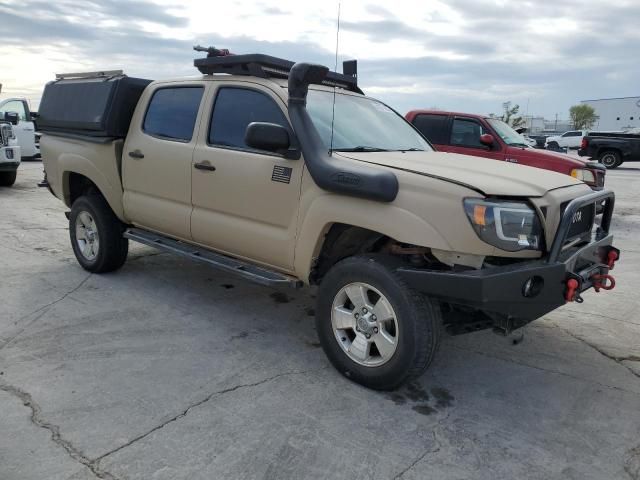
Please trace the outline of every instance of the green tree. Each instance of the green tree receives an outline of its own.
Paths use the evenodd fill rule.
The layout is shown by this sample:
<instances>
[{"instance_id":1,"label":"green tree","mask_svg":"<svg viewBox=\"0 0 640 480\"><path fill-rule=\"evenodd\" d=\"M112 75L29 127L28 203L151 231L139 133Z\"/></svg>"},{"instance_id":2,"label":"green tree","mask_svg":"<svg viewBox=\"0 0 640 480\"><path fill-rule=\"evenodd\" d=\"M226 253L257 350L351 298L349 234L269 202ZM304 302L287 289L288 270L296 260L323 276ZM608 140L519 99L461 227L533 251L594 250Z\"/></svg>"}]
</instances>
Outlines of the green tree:
<instances>
[{"instance_id":1,"label":"green tree","mask_svg":"<svg viewBox=\"0 0 640 480\"><path fill-rule=\"evenodd\" d=\"M586 104L581 104L570 107L569 113L571 121L575 130L588 130L592 128L598 118L594 108Z\"/></svg>"},{"instance_id":2,"label":"green tree","mask_svg":"<svg viewBox=\"0 0 640 480\"><path fill-rule=\"evenodd\" d=\"M514 105L509 101L503 103L503 107L504 111L501 115L490 114L490 117L499 119L503 121L509 125L514 129L525 125L525 121L522 116L518 115L520 106L517 104Z\"/></svg>"}]
</instances>

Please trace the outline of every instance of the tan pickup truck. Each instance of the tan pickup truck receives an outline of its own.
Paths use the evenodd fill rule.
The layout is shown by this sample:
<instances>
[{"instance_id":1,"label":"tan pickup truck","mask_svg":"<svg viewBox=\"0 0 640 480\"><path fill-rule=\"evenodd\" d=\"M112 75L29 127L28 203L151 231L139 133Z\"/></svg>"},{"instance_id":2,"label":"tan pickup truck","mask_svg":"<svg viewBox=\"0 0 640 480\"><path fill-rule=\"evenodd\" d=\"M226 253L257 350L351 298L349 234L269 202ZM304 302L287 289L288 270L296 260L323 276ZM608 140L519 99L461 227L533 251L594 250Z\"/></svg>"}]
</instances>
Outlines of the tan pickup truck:
<instances>
[{"instance_id":1,"label":"tan pickup truck","mask_svg":"<svg viewBox=\"0 0 640 480\"><path fill-rule=\"evenodd\" d=\"M434 357L443 329L455 335L490 327L505 334L570 301L582 301L581 292L590 288L609 289L613 284L609 272L619 255L609 231L615 197L611 191L593 192L586 184L560 173L456 154L436 152L427 140L389 106L362 94L355 76L335 73L320 65L291 62L263 55L229 55L212 49L207 57L194 62L203 75L194 78L152 82L135 80L116 72L63 76L46 86L39 114L42 155L51 191L70 208L69 227L72 248L83 269L98 273L118 269L126 261L129 239L190 258L275 288L318 285L316 320L320 342L333 365L350 379L375 389L393 389L422 373Z\"/></svg>"}]
</instances>

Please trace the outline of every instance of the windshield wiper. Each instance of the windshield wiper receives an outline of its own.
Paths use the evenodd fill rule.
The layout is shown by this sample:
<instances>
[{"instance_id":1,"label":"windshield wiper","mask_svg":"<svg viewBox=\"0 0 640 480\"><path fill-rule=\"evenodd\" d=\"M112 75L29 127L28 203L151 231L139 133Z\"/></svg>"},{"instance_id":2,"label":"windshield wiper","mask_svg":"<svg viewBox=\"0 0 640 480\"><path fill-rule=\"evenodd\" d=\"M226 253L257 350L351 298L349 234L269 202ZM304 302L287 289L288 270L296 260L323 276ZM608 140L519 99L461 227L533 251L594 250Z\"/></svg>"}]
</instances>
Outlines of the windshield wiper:
<instances>
[{"instance_id":1,"label":"windshield wiper","mask_svg":"<svg viewBox=\"0 0 640 480\"><path fill-rule=\"evenodd\" d=\"M397 150L403 152L410 151L425 151L424 149L416 148L417 147L413 147L411 148L401 149Z\"/></svg>"},{"instance_id":2,"label":"windshield wiper","mask_svg":"<svg viewBox=\"0 0 640 480\"><path fill-rule=\"evenodd\" d=\"M389 150L381 148L368 146L355 146L357 147L345 148L338 148L334 149L334 151L345 152L384 152L389 151Z\"/></svg>"},{"instance_id":3,"label":"windshield wiper","mask_svg":"<svg viewBox=\"0 0 640 480\"><path fill-rule=\"evenodd\" d=\"M516 146L527 147L530 145L523 143L510 143L507 145L512 146Z\"/></svg>"}]
</instances>

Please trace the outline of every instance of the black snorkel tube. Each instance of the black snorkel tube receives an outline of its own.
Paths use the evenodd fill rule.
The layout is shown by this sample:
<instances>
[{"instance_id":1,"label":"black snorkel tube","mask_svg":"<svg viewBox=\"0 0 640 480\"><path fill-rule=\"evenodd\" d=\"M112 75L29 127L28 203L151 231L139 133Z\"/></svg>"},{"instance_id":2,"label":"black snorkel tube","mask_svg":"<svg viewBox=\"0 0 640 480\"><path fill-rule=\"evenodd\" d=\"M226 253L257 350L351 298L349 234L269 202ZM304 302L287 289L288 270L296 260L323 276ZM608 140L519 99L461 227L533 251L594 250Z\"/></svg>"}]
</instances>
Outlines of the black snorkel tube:
<instances>
[{"instance_id":1,"label":"black snorkel tube","mask_svg":"<svg viewBox=\"0 0 640 480\"><path fill-rule=\"evenodd\" d=\"M296 63L290 70L288 82L288 104L290 120L295 131L303 153L306 165L314 181L320 188L332 192L384 202L391 202L396 198L399 187L395 174L387 170L377 169L362 165L348 165L329 155L326 147L312 121L306 108L306 100L309 84L320 84L328 72L328 68L322 65L305 63Z\"/></svg>"}]
</instances>

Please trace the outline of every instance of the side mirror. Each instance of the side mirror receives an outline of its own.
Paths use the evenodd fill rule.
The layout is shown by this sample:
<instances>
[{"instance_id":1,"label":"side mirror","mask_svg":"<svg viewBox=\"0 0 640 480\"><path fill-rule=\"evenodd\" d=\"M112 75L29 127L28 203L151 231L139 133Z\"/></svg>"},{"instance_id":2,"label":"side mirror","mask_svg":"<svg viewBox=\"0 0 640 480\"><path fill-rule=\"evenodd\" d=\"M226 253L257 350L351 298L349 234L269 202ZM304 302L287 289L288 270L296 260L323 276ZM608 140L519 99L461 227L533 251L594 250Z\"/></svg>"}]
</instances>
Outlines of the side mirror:
<instances>
[{"instance_id":1,"label":"side mirror","mask_svg":"<svg viewBox=\"0 0 640 480\"><path fill-rule=\"evenodd\" d=\"M5 112L4 116L4 120L9 122L13 125L17 125L19 121L19 114L15 112Z\"/></svg>"},{"instance_id":2,"label":"side mirror","mask_svg":"<svg viewBox=\"0 0 640 480\"><path fill-rule=\"evenodd\" d=\"M247 127L245 134L245 143L250 147L257 149L264 150L276 153L285 154L291 146L291 142L288 130L284 127L278 124L263 122L252 122Z\"/></svg>"},{"instance_id":3,"label":"side mirror","mask_svg":"<svg viewBox=\"0 0 640 480\"><path fill-rule=\"evenodd\" d=\"M494 137L490 134L484 134L480 136L480 143L488 147L491 147L494 143L495 142Z\"/></svg>"}]
</instances>

